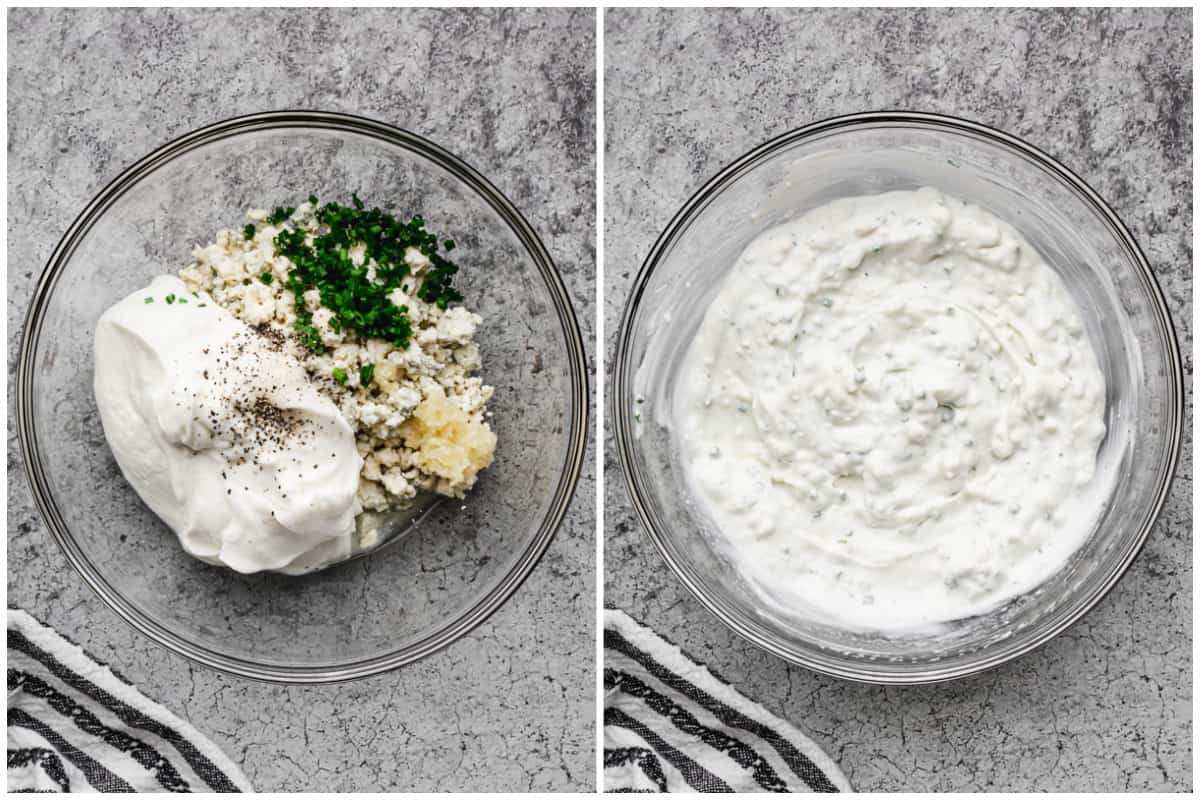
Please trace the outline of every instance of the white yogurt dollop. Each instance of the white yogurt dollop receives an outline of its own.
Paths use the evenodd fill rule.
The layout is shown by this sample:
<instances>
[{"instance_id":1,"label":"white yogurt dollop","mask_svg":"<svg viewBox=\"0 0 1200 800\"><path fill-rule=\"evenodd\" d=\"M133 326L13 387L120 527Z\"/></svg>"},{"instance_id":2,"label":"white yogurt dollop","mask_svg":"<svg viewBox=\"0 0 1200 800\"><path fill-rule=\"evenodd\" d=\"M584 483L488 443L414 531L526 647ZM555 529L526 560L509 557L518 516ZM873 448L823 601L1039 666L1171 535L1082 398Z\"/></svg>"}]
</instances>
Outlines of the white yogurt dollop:
<instances>
[{"instance_id":1,"label":"white yogurt dollop","mask_svg":"<svg viewBox=\"0 0 1200 800\"><path fill-rule=\"evenodd\" d=\"M362 510L356 496L362 463L351 428L331 400L317 391L300 363L273 340L233 317L204 294L192 295L180 279L164 275L105 311L96 329L94 390L106 437L123 474L146 504L174 530L185 550L192 556L245 573L269 570L300 574L350 556L357 514Z\"/></svg>"},{"instance_id":2,"label":"white yogurt dollop","mask_svg":"<svg viewBox=\"0 0 1200 800\"><path fill-rule=\"evenodd\" d=\"M986 612L1042 583L1060 568L1089 535L1102 506L1093 478L1104 429L1105 385L1095 354L1062 282L1012 227L983 210L930 189L838 200L763 234L747 247L715 296L683 364L673 415L690 488L724 537L745 576L771 601L845 628L890 631L918 628Z\"/></svg>"}]
</instances>

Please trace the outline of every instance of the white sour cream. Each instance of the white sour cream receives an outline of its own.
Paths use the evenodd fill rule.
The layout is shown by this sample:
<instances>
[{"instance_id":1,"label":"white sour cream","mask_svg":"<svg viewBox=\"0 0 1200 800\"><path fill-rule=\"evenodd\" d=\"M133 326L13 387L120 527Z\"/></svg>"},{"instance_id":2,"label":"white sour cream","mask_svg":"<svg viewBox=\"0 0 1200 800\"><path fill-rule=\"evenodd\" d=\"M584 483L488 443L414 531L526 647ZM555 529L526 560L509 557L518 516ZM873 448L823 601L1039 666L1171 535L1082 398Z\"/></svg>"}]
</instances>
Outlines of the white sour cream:
<instances>
[{"instance_id":1,"label":"white sour cream","mask_svg":"<svg viewBox=\"0 0 1200 800\"><path fill-rule=\"evenodd\" d=\"M269 570L293 573L306 572L350 556L359 506L356 496L362 463L351 428L331 400L317 391L300 363L271 340L232 316L204 294L193 295L178 278L163 275L106 311L96 329L94 390L105 434L120 469L145 503L176 532L184 549L194 557L246 573Z\"/></svg>"},{"instance_id":2,"label":"white sour cream","mask_svg":"<svg viewBox=\"0 0 1200 800\"><path fill-rule=\"evenodd\" d=\"M930 189L838 200L763 234L747 247L714 297L682 366L674 414L685 472L694 495L728 542L741 571L766 598L826 622L858 630L896 631L924 627L989 611L1051 577L1089 535L1102 505L1092 485L1104 425L1105 383L1080 318L1059 278L1013 228L983 210Z\"/></svg>"}]
</instances>

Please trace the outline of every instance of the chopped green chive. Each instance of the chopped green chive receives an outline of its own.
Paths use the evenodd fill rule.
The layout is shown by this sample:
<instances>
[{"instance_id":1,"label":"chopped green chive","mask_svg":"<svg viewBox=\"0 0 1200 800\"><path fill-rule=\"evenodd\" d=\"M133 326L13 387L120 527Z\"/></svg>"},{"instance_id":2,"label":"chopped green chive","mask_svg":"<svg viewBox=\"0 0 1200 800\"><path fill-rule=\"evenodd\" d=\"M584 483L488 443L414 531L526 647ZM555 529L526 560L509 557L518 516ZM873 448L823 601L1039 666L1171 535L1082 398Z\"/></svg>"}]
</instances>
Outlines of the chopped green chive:
<instances>
[{"instance_id":1,"label":"chopped green chive","mask_svg":"<svg viewBox=\"0 0 1200 800\"><path fill-rule=\"evenodd\" d=\"M308 349L321 353L326 349L319 332L312 324L312 311L302 297L307 290L318 289L321 305L332 313L329 326L371 338L381 338L401 348L407 347L413 330L405 308L394 305L389 296L411 272L403 256L410 246L425 255L433 265L416 291L419 298L443 309L463 296L450 284L459 267L438 253L438 238L424 229L424 219L418 214L406 224L379 208L367 208L355 193L350 207L331 202L316 209L316 220L326 232L309 237L308 231L283 229L274 238L275 252L293 262L285 285L295 296L297 336ZM367 260L375 262L374 280L368 278L367 268L354 264L349 251L360 246ZM269 220L274 224L289 217L293 209L277 209ZM446 239L447 253L452 243Z\"/></svg>"},{"instance_id":2,"label":"chopped green chive","mask_svg":"<svg viewBox=\"0 0 1200 800\"><path fill-rule=\"evenodd\" d=\"M269 271L265 271L258 277L262 284L269 285L272 283L274 275Z\"/></svg>"},{"instance_id":3,"label":"chopped green chive","mask_svg":"<svg viewBox=\"0 0 1200 800\"><path fill-rule=\"evenodd\" d=\"M176 297L172 292L172 294L168 294L165 298L166 303L171 304L175 303Z\"/></svg>"},{"instance_id":4,"label":"chopped green chive","mask_svg":"<svg viewBox=\"0 0 1200 800\"><path fill-rule=\"evenodd\" d=\"M247 240L253 239L255 234L255 226L252 224L247 224L243 229L244 238Z\"/></svg>"},{"instance_id":5,"label":"chopped green chive","mask_svg":"<svg viewBox=\"0 0 1200 800\"><path fill-rule=\"evenodd\" d=\"M145 304L149 304L154 302L154 298L152 297L146 297L144 301Z\"/></svg>"},{"instance_id":6,"label":"chopped green chive","mask_svg":"<svg viewBox=\"0 0 1200 800\"><path fill-rule=\"evenodd\" d=\"M372 381L375 368L373 364L368 364L360 367L359 376L360 374L360 382L362 386L368 386Z\"/></svg>"},{"instance_id":7,"label":"chopped green chive","mask_svg":"<svg viewBox=\"0 0 1200 800\"><path fill-rule=\"evenodd\" d=\"M182 297L178 298L178 302L182 304L187 304L188 302L189 301L185 298Z\"/></svg>"},{"instance_id":8,"label":"chopped green chive","mask_svg":"<svg viewBox=\"0 0 1200 800\"><path fill-rule=\"evenodd\" d=\"M340 384L344 384L348 380L348 375L345 369L339 368L335 368L332 372L333 379Z\"/></svg>"},{"instance_id":9,"label":"chopped green chive","mask_svg":"<svg viewBox=\"0 0 1200 800\"><path fill-rule=\"evenodd\" d=\"M274 212L267 217L265 221L271 225L279 225L288 220L295 211L295 207L277 207Z\"/></svg>"}]
</instances>

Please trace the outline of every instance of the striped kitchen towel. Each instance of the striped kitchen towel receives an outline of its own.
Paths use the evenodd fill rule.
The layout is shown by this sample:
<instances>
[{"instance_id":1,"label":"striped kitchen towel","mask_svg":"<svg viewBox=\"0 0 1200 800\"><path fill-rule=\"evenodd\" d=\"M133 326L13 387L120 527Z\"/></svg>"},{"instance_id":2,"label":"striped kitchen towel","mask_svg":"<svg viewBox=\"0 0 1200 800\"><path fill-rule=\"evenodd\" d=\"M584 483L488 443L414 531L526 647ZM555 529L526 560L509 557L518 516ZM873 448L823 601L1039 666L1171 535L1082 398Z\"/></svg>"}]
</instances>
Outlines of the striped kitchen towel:
<instances>
[{"instance_id":1,"label":"striped kitchen towel","mask_svg":"<svg viewBox=\"0 0 1200 800\"><path fill-rule=\"evenodd\" d=\"M89 791L122 792L224 792L253 791L244 774L210 741L191 726L134 689L80 649L21 610L9 609L7 636L8 695L8 767L7 788L9 792L70 792Z\"/></svg>"},{"instance_id":2,"label":"striped kitchen towel","mask_svg":"<svg viewBox=\"0 0 1200 800\"><path fill-rule=\"evenodd\" d=\"M836 792L853 790L843 773L815 743L790 724L774 716L689 659L682 651L618 610L606 608L604 638L604 791L609 792Z\"/></svg>"}]
</instances>

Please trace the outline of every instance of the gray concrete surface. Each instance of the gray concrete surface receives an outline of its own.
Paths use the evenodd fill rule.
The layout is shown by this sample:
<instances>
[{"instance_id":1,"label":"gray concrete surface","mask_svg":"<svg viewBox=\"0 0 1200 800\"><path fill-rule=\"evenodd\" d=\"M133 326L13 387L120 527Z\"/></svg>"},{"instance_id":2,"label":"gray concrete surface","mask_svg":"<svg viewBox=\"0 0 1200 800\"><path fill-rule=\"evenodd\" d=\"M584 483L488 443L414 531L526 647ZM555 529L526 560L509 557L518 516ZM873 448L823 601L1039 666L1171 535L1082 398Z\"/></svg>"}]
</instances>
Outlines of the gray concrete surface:
<instances>
[{"instance_id":1,"label":"gray concrete surface","mask_svg":"<svg viewBox=\"0 0 1200 800\"><path fill-rule=\"evenodd\" d=\"M1007 130L1043 148L1077 171L1114 206L1143 246L1169 299L1185 359L1190 403L1192 331L1192 46L1191 11L1059 11L813 10L609 11L605 17L605 315L609 357L628 288L656 236L692 192L730 160L773 135L838 113L902 107L961 115ZM606 448L605 602L646 619L749 696L809 731L862 791L1062 791L1189 790L1192 785L1192 471L1190 438L1167 508L1140 558L1119 586L1082 622L1042 649L996 671L946 686L883 690L832 680L786 664L746 644L708 614L668 572L630 510L610 436Z\"/></svg>"},{"instance_id":2,"label":"gray concrete surface","mask_svg":"<svg viewBox=\"0 0 1200 800\"><path fill-rule=\"evenodd\" d=\"M594 309L594 11L233 10L229 11L52 11L21 9L9 11L9 219L8 265L9 397L20 329L33 284L59 236L90 197L131 162L175 136L230 116L269 109L304 107L351 112L402 125L444 145L489 176L526 214L561 268L588 342L592 341ZM408 669L339 687L283 688L245 682L191 665L133 632L85 586L48 537L28 494L8 406L8 601L52 625L214 739L241 765L259 790L364 791L397 790L590 790L594 785L594 457L590 452L572 510L542 563L510 602L465 639Z\"/></svg>"}]
</instances>

